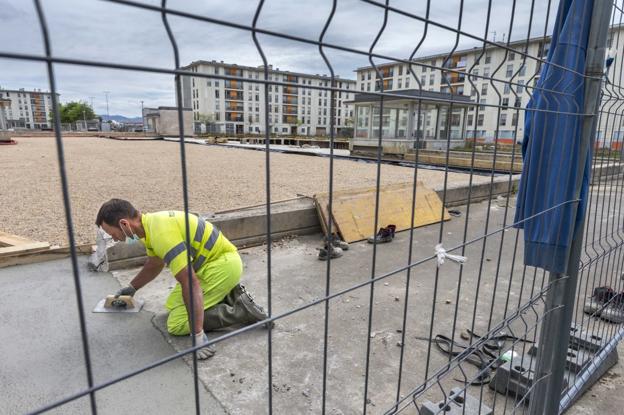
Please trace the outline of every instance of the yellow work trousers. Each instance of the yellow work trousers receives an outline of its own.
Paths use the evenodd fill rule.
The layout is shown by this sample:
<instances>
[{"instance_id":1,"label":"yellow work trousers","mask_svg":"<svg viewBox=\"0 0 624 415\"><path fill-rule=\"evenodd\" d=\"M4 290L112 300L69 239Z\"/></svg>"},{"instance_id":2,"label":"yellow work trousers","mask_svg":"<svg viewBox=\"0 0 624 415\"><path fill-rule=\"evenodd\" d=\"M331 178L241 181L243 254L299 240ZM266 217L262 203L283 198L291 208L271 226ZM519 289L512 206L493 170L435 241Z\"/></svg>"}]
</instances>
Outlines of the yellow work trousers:
<instances>
[{"instance_id":1,"label":"yellow work trousers","mask_svg":"<svg viewBox=\"0 0 624 415\"><path fill-rule=\"evenodd\" d=\"M231 290L239 283L243 267L241 259L237 251L232 252L226 252L216 259L205 264L200 268L196 274L203 292L204 306L204 310L212 307L220 303ZM187 310L183 299L181 286L178 282L167 299L165 306L170 312L167 321L167 329L170 334L175 335L190 335L189 320Z\"/></svg>"}]
</instances>

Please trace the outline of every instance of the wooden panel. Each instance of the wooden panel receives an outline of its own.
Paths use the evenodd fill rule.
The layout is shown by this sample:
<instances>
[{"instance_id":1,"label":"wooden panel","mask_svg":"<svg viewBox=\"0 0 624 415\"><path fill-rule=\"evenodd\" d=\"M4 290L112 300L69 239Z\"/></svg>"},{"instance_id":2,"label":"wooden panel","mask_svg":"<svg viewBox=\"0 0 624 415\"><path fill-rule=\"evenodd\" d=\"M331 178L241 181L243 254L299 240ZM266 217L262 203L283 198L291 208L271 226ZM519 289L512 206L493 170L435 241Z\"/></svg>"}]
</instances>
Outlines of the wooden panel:
<instances>
[{"instance_id":1,"label":"wooden panel","mask_svg":"<svg viewBox=\"0 0 624 415\"><path fill-rule=\"evenodd\" d=\"M24 254L29 253L40 252L49 250L50 246L48 242L33 242L31 243L21 244L19 245L0 248L0 258Z\"/></svg>"},{"instance_id":2,"label":"wooden panel","mask_svg":"<svg viewBox=\"0 0 624 415\"><path fill-rule=\"evenodd\" d=\"M335 225L343 239L348 243L363 240L376 233L374 227L375 203L375 188L368 188L334 192L332 215ZM411 225L412 199L412 192L413 186L410 182L385 186L380 189L379 202L379 214L378 227L384 227L390 224L396 225L398 231L410 229ZM447 211L442 209L442 202L435 192L418 181L416 196L414 227L418 227L450 219ZM315 195L322 219L329 218L328 205L328 194ZM327 220L322 225L326 231Z\"/></svg>"},{"instance_id":3,"label":"wooden panel","mask_svg":"<svg viewBox=\"0 0 624 415\"><path fill-rule=\"evenodd\" d=\"M17 245L31 243L35 241L15 235L10 234L0 231L0 247L4 247Z\"/></svg>"}]
</instances>

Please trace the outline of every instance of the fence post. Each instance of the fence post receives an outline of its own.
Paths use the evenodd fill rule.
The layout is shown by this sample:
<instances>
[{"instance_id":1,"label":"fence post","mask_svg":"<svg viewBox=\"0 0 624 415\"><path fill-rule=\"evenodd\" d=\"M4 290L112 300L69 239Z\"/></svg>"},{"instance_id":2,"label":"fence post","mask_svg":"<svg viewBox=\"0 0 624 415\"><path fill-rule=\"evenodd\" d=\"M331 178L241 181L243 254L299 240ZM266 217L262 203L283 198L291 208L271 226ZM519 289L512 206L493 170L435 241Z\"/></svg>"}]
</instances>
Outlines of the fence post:
<instances>
[{"instance_id":1,"label":"fence post","mask_svg":"<svg viewBox=\"0 0 624 415\"><path fill-rule=\"evenodd\" d=\"M570 333L569 329L572 321L582 245L585 216L577 228L573 239L568 267L569 276L553 273L549 273L549 281L552 285L548 291L545 306L545 314L540 333L540 344L537 357L537 365L534 378L537 383L530 399L530 415L555 414L559 412ZM583 111L585 115L582 122L580 154L577 169L583 170L586 162L586 157L591 144L594 140L598 117L598 110L603 72L607 37L612 9L612 0L594 0L586 57L584 105ZM577 177L575 198L580 198L582 175Z\"/></svg>"}]
</instances>

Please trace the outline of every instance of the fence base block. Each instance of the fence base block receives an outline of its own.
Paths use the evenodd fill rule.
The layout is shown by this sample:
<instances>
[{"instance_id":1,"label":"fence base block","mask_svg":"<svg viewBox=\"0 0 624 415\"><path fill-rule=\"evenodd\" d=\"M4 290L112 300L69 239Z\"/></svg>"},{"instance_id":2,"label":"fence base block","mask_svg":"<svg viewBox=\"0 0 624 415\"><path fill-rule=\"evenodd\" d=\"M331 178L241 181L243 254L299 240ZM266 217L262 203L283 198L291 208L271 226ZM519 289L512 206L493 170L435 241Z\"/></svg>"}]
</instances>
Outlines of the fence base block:
<instances>
[{"instance_id":1,"label":"fence base block","mask_svg":"<svg viewBox=\"0 0 624 415\"><path fill-rule=\"evenodd\" d=\"M587 381L580 390L574 397L570 403L570 406L574 404L591 386L595 383L612 367L617 363L619 358L618 355L617 348L613 348L606 356L606 358L600 362L598 367L594 373L589 377Z\"/></svg>"},{"instance_id":2,"label":"fence base block","mask_svg":"<svg viewBox=\"0 0 624 415\"><path fill-rule=\"evenodd\" d=\"M458 387L451 389L451 393L447 402L443 401L436 403L429 401L424 402L420 409L420 415L448 414L451 415L492 415L493 413L492 409L488 407L476 398L470 395Z\"/></svg>"},{"instance_id":3,"label":"fence base block","mask_svg":"<svg viewBox=\"0 0 624 415\"><path fill-rule=\"evenodd\" d=\"M502 394L507 394L517 399L521 399L525 397L525 403L528 403L530 397L526 396L534 382L535 378L535 374L536 358L529 355L520 355L507 362L497 368L495 374L489 384L490 388ZM567 387L567 382L564 378L564 387ZM568 378L566 372L566 379Z\"/></svg>"},{"instance_id":4,"label":"fence base block","mask_svg":"<svg viewBox=\"0 0 624 415\"><path fill-rule=\"evenodd\" d=\"M594 353L606 345L606 341L599 332L595 332L579 324L573 322L570 331L570 346L576 349L582 348Z\"/></svg>"},{"instance_id":5,"label":"fence base block","mask_svg":"<svg viewBox=\"0 0 624 415\"><path fill-rule=\"evenodd\" d=\"M566 365L566 369L576 374L580 372L592 359L592 354L582 349L577 350L571 347L567 351ZM538 345L532 345L527 354L535 358L537 354Z\"/></svg>"}]
</instances>

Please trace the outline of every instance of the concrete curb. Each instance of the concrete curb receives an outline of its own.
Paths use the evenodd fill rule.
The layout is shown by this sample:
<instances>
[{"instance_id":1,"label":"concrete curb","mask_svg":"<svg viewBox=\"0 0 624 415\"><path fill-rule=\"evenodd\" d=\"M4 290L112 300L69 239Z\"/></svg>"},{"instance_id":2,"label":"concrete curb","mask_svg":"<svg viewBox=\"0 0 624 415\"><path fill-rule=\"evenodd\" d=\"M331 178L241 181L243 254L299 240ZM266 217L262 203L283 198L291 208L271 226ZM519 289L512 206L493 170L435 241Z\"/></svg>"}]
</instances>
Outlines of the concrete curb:
<instances>
[{"instance_id":1,"label":"concrete curb","mask_svg":"<svg viewBox=\"0 0 624 415\"><path fill-rule=\"evenodd\" d=\"M237 247L241 248L260 245L266 243L266 228L267 224L266 205L245 208L213 214L206 214L200 215L217 226ZM313 198L304 197L294 199L272 203L271 208L271 227L273 239L294 235L302 235L322 232ZM458 206L481 201L498 196L516 193L520 179L520 173L510 177L506 175L494 177L492 181L478 184L448 186L445 193L442 182L433 189L448 207ZM108 265L108 270L112 270L142 265L146 258L144 248L140 244L129 246L123 242L106 249ZM597 180L600 176L604 180L616 177L621 171L620 166L610 165L601 166L595 166L593 173Z\"/></svg>"},{"instance_id":2,"label":"concrete curb","mask_svg":"<svg viewBox=\"0 0 624 415\"><path fill-rule=\"evenodd\" d=\"M220 229L239 248L260 245L266 243L266 229L267 223L266 206L263 205L220 213L200 215ZM271 205L271 227L273 239L277 239L287 236L321 233L321 228L314 200L308 197L276 202ZM138 244L130 245L120 242L106 249L106 253L108 264L108 271L142 265L146 259L144 247ZM472 185L472 192L466 184L447 188L446 195L446 205L450 207L466 204L470 195L471 202L481 201L490 197L490 183ZM509 176L495 177L492 186L492 197L508 193L509 184ZM512 192L516 189L519 179L519 175L512 176L511 186ZM444 196L443 185L433 188L442 200Z\"/></svg>"}]
</instances>

